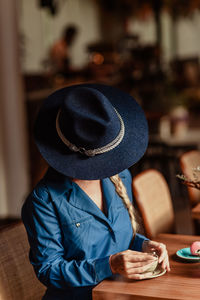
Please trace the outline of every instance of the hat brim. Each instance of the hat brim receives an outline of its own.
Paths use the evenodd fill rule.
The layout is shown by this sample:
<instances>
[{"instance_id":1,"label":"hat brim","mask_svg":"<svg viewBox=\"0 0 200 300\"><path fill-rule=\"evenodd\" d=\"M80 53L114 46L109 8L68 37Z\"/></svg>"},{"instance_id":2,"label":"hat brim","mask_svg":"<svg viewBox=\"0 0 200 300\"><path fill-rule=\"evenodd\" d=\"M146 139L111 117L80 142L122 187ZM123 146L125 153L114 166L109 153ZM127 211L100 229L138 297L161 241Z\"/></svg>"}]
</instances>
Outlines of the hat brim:
<instances>
[{"instance_id":1,"label":"hat brim","mask_svg":"<svg viewBox=\"0 0 200 300\"><path fill-rule=\"evenodd\" d=\"M70 86L57 91L49 96L42 106L37 118L34 129L35 141L41 154L50 166L59 172L67 176L78 179L91 180L101 179L112 176L134 165L145 153L148 143L148 125L143 111L137 102L128 94L116 88L100 84L81 84L83 85ZM106 96L122 117L125 127L125 132L122 142L115 148L105 153L99 154L92 157L88 157L80 153L74 152L68 149L66 145L61 141L56 131L56 118L58 111L62 104L66 94L69 90L78 86L91 87L97 89Z\"/></svg>"}]
</instances>

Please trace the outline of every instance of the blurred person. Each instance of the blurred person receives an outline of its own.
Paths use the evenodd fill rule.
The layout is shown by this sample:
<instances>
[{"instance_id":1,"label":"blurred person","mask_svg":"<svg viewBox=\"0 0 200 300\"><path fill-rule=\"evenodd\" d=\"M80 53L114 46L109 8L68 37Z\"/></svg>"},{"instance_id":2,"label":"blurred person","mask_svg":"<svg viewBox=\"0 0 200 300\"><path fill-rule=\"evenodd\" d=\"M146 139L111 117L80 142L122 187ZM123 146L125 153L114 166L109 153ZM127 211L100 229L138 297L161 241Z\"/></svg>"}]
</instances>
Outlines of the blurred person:
<instances>
[{"instance_id":1,"label":"blurred person","mask_svg":"<svg viewBox=\"0 0 200 300\"><path fill-rule=\"evenodd\" d=\"M167 251L164 244L149 240L137 232L137 225L134 208L132 204L132 177L127 169L138 161L143 155L146 150L148 142L148 130L146 118L139 104L129 95L115 88L99 84L79 84L58 90L50 96L43 105L36 120L35 129L35 141L42 155L50 166L44 177L29 195L22 208L22 219L26 228L30 245L30 259L39 280L48 288L43 298L48 300L73 299L92 300L92 288L106 278L118 273L126 278L139 280L148 278L153 274L147 269L155 262L154 251L158 255L160 263L163 269L170 270Z\"/></svg>"},{"instance_id":2,"label":"blurred person","mask_svg":"<svg viewBox=\"0 0 200 300\"><path fill-rule=\"evenodd\" d=\"M62 75L68 75L71 69L71 65L70 50L71 46L72 46L78 31L77 27L74 25L69 25L64 28L62 36L59 40L54 43L50 50L50 61L52 66L53 72L58 73Z\"/></svg>"}]
</instances>

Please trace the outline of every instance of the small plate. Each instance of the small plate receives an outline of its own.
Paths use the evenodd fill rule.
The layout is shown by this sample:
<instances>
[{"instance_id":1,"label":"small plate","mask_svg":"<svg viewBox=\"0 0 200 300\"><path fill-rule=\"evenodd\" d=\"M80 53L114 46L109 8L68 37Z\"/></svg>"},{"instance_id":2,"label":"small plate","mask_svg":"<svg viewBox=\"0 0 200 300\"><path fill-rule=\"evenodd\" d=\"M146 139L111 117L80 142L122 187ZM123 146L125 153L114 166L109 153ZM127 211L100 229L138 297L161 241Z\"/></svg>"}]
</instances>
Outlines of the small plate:
<instances>
[{"instance_id":1,"label":"small plate","mask_svg":"<svg viewBox=\"0 0 200 300\"><path fill-rule=\"evenodd\" d=\"M179 257L185 260L190 261L200 261L200 256L196 256L191 254L189 246L188 248L183 248L177 251L176 254Z\"/></svg>"},{"instance_id":2,"label":"small plate","mask_svg":"<svg viewBox=\"0 0 200 300\"><path fill-rule=\"evenodd\" d=\"M164 275L166 272L166 268L164 271L162 268L159 267L152 273L153 274L144 279L149 279L158 277Z\"/></svg>"}]
</instances>

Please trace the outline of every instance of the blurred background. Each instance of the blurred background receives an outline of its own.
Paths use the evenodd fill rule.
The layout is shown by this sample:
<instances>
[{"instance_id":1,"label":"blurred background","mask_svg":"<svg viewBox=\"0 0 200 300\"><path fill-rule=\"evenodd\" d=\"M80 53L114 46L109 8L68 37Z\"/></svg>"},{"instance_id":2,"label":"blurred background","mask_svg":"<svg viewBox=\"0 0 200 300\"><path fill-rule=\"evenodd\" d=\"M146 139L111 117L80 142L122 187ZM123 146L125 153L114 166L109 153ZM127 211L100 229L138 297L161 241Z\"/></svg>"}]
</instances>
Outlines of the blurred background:
<instances>
[{"instance_id":1,"label":"blurred background","mask_svg":"<svg viewBox=\"0 0 200 300\"><path fill-rule=\"evenodd\" d=\"M81 0L0 0L0 221L1 225L20 218L21 206L28 193L43 175L47 167L34 145L32 133L33 125L38 109L46 97L56 89L73 84L88 82L100 82L117 87L131 94L142 106L148 119L150 132L149 147L143 159L130 170L134 176L146 168L155 168L161 171L167 180L174 200L183 197L187 200L186 188L177 181L176 175L179 171L179 156L186 151L200 148L200 34L200 0ZM179 202L174 201L174 207Z\"/></svg>"}]
</instances>

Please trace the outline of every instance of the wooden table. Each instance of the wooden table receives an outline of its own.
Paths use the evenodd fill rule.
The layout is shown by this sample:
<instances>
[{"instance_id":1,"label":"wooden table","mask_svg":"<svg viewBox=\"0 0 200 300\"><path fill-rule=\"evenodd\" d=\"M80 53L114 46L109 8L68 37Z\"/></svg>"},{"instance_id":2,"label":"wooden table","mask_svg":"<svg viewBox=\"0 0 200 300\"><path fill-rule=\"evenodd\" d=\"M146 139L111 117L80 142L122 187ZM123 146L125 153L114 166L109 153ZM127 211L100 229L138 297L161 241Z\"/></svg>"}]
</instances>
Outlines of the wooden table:
<instances>
[{"instance_id":1,"label":"wooden table","mask_svg":"<svg viewBox=\"0 0 200 300\"><path fill-rule=\"evenodd\" d=\"M186 262L178 258L175 254L177 250L187 247L195 240L200 240L199 236L164 234L160 234L156 240L164 243L167 245L170 261L171 272L167 273L162 276L153 279L137 281L125 280L120 278L115 281L111 279L104 280L97 286L93 290L93 300L154 300L158 299L169 300L173 299L182 300L200 299L200 262Z\"/></svg>"}]
</instances>

